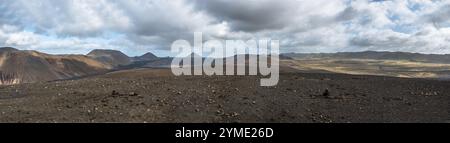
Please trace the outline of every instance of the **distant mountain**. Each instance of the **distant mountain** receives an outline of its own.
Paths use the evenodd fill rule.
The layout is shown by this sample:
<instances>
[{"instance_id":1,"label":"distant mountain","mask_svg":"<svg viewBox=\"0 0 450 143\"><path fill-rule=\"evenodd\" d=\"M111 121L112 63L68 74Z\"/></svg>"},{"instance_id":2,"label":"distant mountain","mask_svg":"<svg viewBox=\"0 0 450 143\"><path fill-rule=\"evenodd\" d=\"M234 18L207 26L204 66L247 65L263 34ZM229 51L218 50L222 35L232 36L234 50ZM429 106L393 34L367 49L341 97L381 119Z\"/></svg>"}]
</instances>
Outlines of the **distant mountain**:
<instances>
[{"instance_id":1,"label":"distant mountain","mask_svg":"<svg viewBox=\"0 0 450 143\"><path fill-rule=\"evenodd\" d=\"M18 51L20 50L10 47L0 47L0 52L11 52Z\"/></svg>"},{"instance_id":2,"label":"distant mountain","mask_svg":"<svg viewBox=\"0 0 450 143\"><path fill-rule=\"evenodd\" d=\"M104 72L112 68L110 65L104 64L84 55L53 55L42 53L35 51L24 51L16 49L9 47L0 48L0 85L7 85L12 84L36 82L41 81L47 81L71 78Z\"/></svg>"},{"instance_id":3,"label":"distant mountain","mask_svg":"<svg viewBox=\"0 0 450 143\"><path fill-rule=\"evenodd\" d=\"M187 55L193 58L202 58L204 57L196 53L193 52L189 55Z\"/></svg>"},{"instance_id":4,"label":"distant mountain","mask_svg":"<svg viewBox=\"0 0 450 143\"><path fill-rule=\"evenodd\" d=\"M173 59L174 58L166 57L164 58L160 58L156 60L149 62L142 66L142 67L151 68L169 68L171 67L171 63Z\"/></svg>"},{"instance_id":5,"label":"distant mountain","mask_svg":"<svg viewBox=\"0 0 450 143\"><path fill-rule=\"evenodd\" d=\"M448 54L445 55L431 54L409 53L405 52L385 52L369 51L365 51L363 52L351 52L329 53L290 53L282 54L283 57L288 57L296 59L315 58L335 58L358 59L363 59L384 60L403 60L416 61L434 63L450 63L450 55Z\"/></svg>"},{"instance_id":6,"label":"distant mountain","mask_svg":"<svg viewBox=\"0 0 450 143\"><path fill-rule=\"evenodd\" d=\"M149 61L156 60L159 58L152 53L150 52L147 53L141 56L133 57L133 61Z\"/></svg>"},{"instance_id":7,"label":"distant mountain","mask_svg":"<svg viewBox=\"0 0 450 143\"><path fill-rule=\"evenodd\" d=\"M172 63L173 57L165 57L161 58L157 58L152 60L143 60L134 62L132 65L126 66L129 67L147 68L170 68ZM187 57L192 57L191 62L193 65L193 58L202 58L202 62L204 59L206 58L204 58L198 54L194 53L192 53L186 56ZM140 57L152 57L151 55L147 55L150 53L148 53L142 56Z\"/></svg>"},{"instance_id":8,"label":"distant mountain","mask_svg":"<svg viewBox=\"0 0 450 143\"><path fill-rule=\"evenodd\" d=\"M123 53L119 51L115 50L108 50L100 49L96 49L87 54L88 56L93 58L105 64L112 65L110 66L117 67L121 65L127 65L132 63L132 59Z\"/></svg>"}]
</instances>

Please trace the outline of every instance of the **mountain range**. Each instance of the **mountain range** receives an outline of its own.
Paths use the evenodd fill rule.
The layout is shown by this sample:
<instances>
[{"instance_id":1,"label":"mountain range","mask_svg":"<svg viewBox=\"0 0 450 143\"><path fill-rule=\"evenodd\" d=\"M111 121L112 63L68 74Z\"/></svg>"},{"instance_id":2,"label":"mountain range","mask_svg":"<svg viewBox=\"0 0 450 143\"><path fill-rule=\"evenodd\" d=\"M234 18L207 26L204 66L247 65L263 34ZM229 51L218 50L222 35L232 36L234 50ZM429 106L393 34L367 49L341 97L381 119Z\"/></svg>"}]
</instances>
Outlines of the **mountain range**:
<instances>
[{"instance_id":1,"label":"mountain range","mask_svg":"<svg viewBox=\"0 0 450 143\"><path fill-rule=\"evenodd\" d=\"M423 54L419 53L397 52L375 51L366 51L362 52L350 52L328 53L286 53L281 55L280 57L292 58L296 59L319 58L324 59L322 58L353 59L361 59L382 60L403 60L420 62L437 63L450 63L450 54L441 54L443 55L435 54Z\"/></svg>"},{"instance_id":2,"label":"mountain range","mask_svg":"<svg viewBox=\"0 0 450 143\"><path fill-rule=\"evenodd\" d=\"M0 48L0 85L8 85L22 83L29 83L43 81L48 81L66 79L102 73L117 69L126 65L130 65L135 62L142 62L160 59L151 53L147 53L141 56L135 57L129 57L121 52L114 50L101 50L97 49L92 51L86 55L53 55L31 50L20 50L10 47Z\"/></svg>"},{"instance_id":3,"label":"mountain range","mask_svg":"<svg viewBox=\"0 0 450 143\"><path fill-rule=\"evenodd\" d=\"M114 50L106 50L96 49L90 52L86 55L75 55L71 54L65 55L53 55L31 50L20 50L10 47L0 48L0 85L6 85L44 81L60 80L86 76L96 74L104 73L115 70L120 70L134 68L169 68L173 58L169 57L161 58L156 56L152 53L146 53L141 56L134 57L130 57L120 51ZM331 58L362 59L389 60L402 60L417 61L435 63L450 63L450 55L431 55L415 53L395 52L384 52L366 51L364 52L322 53L318 54L289 53L281 54L280 58L285 60L298 59L308 59L312 58L323 59Z\"/></svg>"}]
</instances>

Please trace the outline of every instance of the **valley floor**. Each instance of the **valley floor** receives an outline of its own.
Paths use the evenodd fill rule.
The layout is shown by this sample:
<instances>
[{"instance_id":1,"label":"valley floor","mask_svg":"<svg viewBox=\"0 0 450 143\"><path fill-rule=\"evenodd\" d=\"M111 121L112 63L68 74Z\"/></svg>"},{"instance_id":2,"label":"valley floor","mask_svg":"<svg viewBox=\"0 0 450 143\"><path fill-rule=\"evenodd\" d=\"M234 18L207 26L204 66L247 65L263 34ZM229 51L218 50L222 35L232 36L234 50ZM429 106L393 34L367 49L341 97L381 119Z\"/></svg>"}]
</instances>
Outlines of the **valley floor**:
<instances>
[{"instance_id":1,"label":"valley floor","mask_svg":"<svg viewBox=\"0 0 450 143\"><path fill-rule=\"evenodd\" d=\"M139 69L137 70L122 71L104 75L76 80L46 82L5 86L0 86L0 122L172 122L285 122L289 123L308 122L449 122L449 109L450 81L445 81L374 76L315 73L281 72L279 84L273 87L259 87L259 76L189 76L175 77L170 75L170 70L162 69Z\"/></svg>"}]
</instances>

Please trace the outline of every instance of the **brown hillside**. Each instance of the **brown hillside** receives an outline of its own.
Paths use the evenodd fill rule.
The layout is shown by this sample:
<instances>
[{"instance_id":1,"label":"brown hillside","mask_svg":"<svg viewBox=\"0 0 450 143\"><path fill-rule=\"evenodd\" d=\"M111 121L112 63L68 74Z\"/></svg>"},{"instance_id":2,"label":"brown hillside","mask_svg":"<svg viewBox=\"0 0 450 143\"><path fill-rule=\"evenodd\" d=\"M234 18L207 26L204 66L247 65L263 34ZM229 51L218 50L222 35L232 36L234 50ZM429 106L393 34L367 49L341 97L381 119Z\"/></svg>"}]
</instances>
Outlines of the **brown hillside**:
<instances>
[{"instance_id":1,"label":"brown hillside","mask_svg":"<svg viewBox=\"0 0 450 143\"><path fill-rule=\"evenodd\" d=\"M106 70L111 69L111 66L102 63L83 55L51 55L42 53L35 51L23 51L12 48L0 48L0 85L4 85L45 81L64 79L88 75L106 71Z\"/></svg>"}]
</instances>

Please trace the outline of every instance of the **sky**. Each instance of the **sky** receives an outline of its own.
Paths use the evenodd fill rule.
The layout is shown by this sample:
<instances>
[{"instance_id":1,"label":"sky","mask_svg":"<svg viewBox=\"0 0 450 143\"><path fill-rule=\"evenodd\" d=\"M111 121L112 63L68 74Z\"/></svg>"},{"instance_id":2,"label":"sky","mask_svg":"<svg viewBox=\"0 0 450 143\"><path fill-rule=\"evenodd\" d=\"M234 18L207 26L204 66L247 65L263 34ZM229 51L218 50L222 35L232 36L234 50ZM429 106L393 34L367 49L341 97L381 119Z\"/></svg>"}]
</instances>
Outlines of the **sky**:
<instances>
[{"instance_id":1,"label":"sky","mask_svg":"<svg viewBox=\"0 0 450 143\"><path fill-rule=\"evenodd\" d=\"M37 50L43 52L55 54L85 54L94 49L112 49L119 50L131 56L136 56L148 52L152 52L159 56L170 56L170 47L173 41L181 39L192 40L195 32L202 32L205 40L244 40L268 38L280 41L280 53L295 52L304 53L364 51L368 50L377 51L392 51L415 52L431 54L450 54L450 0L309 0L177 0L32 0L0 0L0 46L9 46L25 50Z\"/></svg>"}]
</instances>

